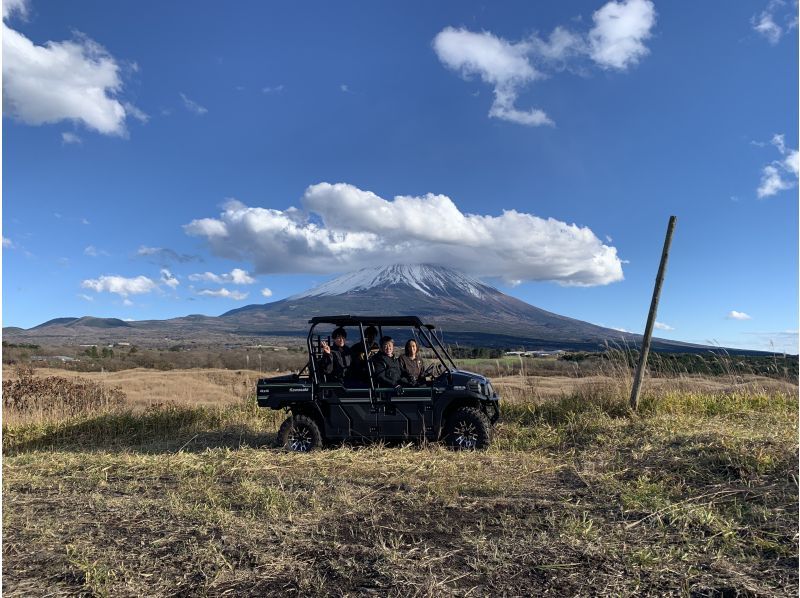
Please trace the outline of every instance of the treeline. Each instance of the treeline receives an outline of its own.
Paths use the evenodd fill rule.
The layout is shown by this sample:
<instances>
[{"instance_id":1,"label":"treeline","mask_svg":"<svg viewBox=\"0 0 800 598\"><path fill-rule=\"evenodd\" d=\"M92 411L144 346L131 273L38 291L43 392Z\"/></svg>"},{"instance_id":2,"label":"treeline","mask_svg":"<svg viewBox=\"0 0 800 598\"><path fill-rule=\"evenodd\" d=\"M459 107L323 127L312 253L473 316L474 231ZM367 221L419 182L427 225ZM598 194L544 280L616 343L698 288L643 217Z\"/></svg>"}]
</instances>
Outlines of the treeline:
<instances>
[{"instance_id":1,"label":"treeline","mask_svg":"<svg viewBox=\"0 0 800 598\"><path fill-rule=\"evenodd\" d=\"M650 374L655 375L671 376L685 374L693 374L717 376L726 375L756 375L784 379L797 379L800 374L800 368L798 364L798 356L786 355L738 355L707 353L651 353L648 358L647 368ZM579 352L563 354L559 359L585 366L598 365L600 361L612 361L617 364L623 364L635 369L639 359L639 350L612 350L601 353Z\"/></svg>"},{"instance_id":2,"label":"treeline","mask_svg":"<svg viewBox=\"0 0 800 598\"><path fill-rule=\"evenodd\" d=\"M76 371L117 371L136 368L164 370L202 368L214 368L236 370L247 369L269 373L280 371L298 370L304 366L307 360L306 352L292 348L280 350L234 348L218 349L208 348L188 348L173 346L163 349L140 348L134 345L121 347L38 347L32 348L10 347L4 343L3 360L4 365L26 364L53 367ZM62 361L64 356L73 360Z\"/></svg>"}]
</instances>

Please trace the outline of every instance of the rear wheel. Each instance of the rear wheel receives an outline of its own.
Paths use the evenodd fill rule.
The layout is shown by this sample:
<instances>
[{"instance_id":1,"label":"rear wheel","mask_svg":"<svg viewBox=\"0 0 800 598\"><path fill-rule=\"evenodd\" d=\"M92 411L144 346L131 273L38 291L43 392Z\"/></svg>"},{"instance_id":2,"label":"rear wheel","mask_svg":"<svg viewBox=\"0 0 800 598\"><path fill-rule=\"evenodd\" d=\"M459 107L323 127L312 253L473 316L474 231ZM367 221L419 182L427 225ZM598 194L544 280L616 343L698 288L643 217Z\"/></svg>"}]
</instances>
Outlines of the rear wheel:
<instances>
[{"instance_id":1,"label":"rear wheel","mask_svg":"<svg viewBox=\"0 0 800 598\"><path fill-rule=\"evenodd\" d=\"M453 450L474 450L487 448L491 441L491 425L488 419L478 408L464 407L457 410L448 418L445 428L445 441Z\"/></svg>"},{"instance_id":2,"label":"rear wheel","mask_svg":"<svg viewBox=\"0 0 800 598\"><path fill-rule=\"evenodd\" d=\"M278 446L291 451L302 452L308 452L322 447L322 435L318 426L314 420L307 416L301 415L289 416L283 423L278 431L277 442Z\"/></svg>"}]
</instances>

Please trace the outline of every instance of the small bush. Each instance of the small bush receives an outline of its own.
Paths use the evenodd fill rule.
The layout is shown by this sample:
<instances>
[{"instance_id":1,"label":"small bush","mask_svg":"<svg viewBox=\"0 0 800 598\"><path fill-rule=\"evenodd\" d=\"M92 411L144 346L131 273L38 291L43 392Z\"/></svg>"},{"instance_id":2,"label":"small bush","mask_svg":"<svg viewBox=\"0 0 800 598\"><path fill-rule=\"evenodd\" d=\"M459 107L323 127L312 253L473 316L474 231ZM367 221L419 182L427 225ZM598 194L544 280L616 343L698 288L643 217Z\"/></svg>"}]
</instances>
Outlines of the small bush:
<instances>
[{"instance_id":1,"label":"small bush","mask_svg":"<svg viewBox=\"0 0 800 598\"><path fill-rule=\"evenodd\" d=\"M118 388L108 388L93 381L70 379L58 376L40 377L34 376L32 367L19 367L16 379L5 380L2 385L3 395L3 407L6 415L28 418L73 417L94 413L119 406L125 401L125 393Z\"/></svg>"}]
</instances>

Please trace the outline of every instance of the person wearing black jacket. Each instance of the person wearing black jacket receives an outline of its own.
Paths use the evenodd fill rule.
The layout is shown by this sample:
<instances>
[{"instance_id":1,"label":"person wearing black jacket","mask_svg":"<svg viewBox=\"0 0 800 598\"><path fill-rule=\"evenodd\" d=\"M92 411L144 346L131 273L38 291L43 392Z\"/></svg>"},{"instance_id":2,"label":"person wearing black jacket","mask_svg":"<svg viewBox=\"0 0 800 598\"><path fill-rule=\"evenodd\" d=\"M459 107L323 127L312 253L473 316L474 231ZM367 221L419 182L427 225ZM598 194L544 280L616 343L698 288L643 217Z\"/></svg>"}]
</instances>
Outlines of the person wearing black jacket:
<instances>
[{"instance_id":1,"label":"person wearing black jacket","mask_svg":"<svg viewBox=\"0 0 800 598\"><path fill-rule=\"evenodd\" d=\"M394 347L394 343L391 337L385 336L380 339L380 352L375 355L371 358L375 382L378 387L396 387L407 380L402 371L398 359L393 355Z\"/></svg>"},{"instance_id":2,"label":"person wearing black jacket","mask_svg":"<svg viewBox=\"0 0 800 598\"><path fill-rule=\"evenodd\" d=\"M346 332L344 328L338 327L332 332L333 344L333 348L323 341L321 347L323 352L319 364L321 372L326 375L329 381L343 382L351 365L351 349L345 344L346 338Z\"/></svg>"}]
</instances>

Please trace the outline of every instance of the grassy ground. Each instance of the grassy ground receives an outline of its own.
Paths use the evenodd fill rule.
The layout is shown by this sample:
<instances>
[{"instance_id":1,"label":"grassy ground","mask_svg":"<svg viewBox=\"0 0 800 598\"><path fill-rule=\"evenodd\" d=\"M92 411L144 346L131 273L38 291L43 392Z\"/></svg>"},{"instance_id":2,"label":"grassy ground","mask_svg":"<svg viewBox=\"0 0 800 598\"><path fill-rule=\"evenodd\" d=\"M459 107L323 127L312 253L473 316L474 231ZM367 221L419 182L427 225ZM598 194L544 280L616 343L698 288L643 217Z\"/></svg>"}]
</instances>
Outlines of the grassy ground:
<instances>
[{"instance_id":1,"label":"grassy ground","mask_svg":"<svg viewBox=\"0 0 800 598\"><path fill-rule=\"evenodd\" d=\"M3 593L9 596L74 594L113 595L387 595L391 596L580 595L792 596L797 595L797 389L727 383L691 390L685 381L650 389L637 416L626 411L623 388L609 380L588 382L556 397L543 397L527 379L498 380L507 397L491 450L481 453L453 453L436 446L340 447L300 456L268 448L283 414L259 410L243 399L220 405L168 405L3 426Z\"/></svg>"}]
</instances>

